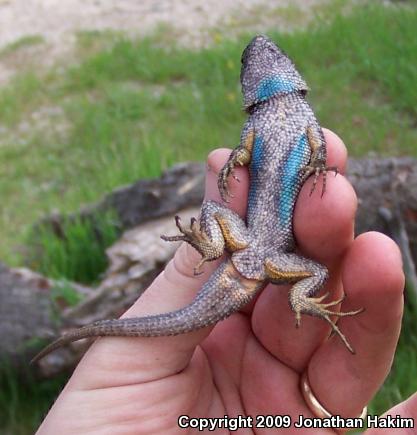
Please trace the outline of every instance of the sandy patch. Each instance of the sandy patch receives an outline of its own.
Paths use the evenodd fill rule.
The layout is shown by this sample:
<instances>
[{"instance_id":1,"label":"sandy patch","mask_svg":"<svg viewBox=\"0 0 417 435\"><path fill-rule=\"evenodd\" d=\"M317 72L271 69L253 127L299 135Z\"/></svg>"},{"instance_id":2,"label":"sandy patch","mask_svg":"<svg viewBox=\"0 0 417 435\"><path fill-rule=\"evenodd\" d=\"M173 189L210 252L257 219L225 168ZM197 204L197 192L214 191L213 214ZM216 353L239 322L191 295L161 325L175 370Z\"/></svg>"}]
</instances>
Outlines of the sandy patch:
<instances>
[{"instance_id":1,"label":"sandy patch","mask_svg":"<svg viewBox=\"0 0 417 435\"><path fill-rule=\"evenodd\" d=\"M122 30L137 34L147 33L160 23L167 24L182 30L184 34L192 35L201 33L205 29L214 27L222 23L238 18L250 16L255 9L257 13L256 21L261 22L267 19L267 11L279 7L294 6L306 9L319 2L316 0L250 0L120 0L0 0L0 45L5 45L27 35L39 34L44 36L48 41L60 41L63 37L80 30L100 30L107 29ZM266 11L262 15L262 5Z\"/></svg>"}]
</instances>

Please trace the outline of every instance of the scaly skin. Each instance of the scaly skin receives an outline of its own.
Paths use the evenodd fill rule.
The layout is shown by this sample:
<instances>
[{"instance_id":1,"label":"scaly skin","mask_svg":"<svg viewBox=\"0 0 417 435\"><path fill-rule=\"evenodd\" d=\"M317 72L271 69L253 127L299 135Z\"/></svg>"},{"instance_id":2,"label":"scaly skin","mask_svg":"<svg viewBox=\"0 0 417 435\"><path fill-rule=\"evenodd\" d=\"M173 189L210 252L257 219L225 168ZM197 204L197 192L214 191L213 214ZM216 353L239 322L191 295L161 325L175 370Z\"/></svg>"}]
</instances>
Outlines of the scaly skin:
<instances>
[{"instance_id":1,"label":"scaly skin","mask_svg":"<svg viewBox=\"0 0 417 435\"><path fill-rule=\"evenodd\" d=\"M315 188L319 174L323 174L322 196L325 192L327 171L338 169L326 167L326 148L322 131L305 97L308 87L287 56L266 36L256 36L242 54L241 82L245 108L249 116L242 131L240 144L231 154L217 181L223 200L227 202L228 190L227 181L236 166L250 166L250 185L246 223L236 214L223 205L213 201L203 203L200 220L192 219L189 230L183 227L178 216L176 221L180 236L161 236L168 241L186 241L201 253L202 259L195 269L197 275L205 261L217 260L226 251L232 255L221 264L201 289L191 304L179 310L150 316L99 321L64 335L41 351L32 361L36 361L64 344L87 337L108 336L168 336L182 334L214 324L239 310L270 282L280 284L294 284L289 293L289 301L299 327L301 314L307 314L325 319L353 354L353 349L330 316L351 316L363 311L335 312L328 309L338 304L341 300L324 303L325 296L315 297L328 278L328 271L324 266L294 253L295 244L292 225L293 210L299 192L306 178L313 174L314 178L311 194Z\"/></svg>"}]
</instances>

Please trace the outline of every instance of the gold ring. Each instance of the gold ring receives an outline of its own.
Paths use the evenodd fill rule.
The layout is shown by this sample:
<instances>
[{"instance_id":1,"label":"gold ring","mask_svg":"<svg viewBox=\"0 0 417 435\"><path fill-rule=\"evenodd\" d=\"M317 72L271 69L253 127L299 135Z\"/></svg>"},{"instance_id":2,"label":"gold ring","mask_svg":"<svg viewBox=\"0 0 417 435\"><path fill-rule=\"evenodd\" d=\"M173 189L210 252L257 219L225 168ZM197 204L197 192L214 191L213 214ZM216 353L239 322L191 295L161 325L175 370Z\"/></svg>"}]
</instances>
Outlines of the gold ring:
<instances>
[{"instance_id":1,"label":"gold ring","mask_svg":"<svg viewBox=\"0 0 417 435\"><path fill-rule=\"evenodd\" d=\"M323 406L318 400L314 394L310 386L307 373L307 369L301 377L301 383L300 385L302 394L306 403L308 407L315 416L319 418L331 418L334 416L330 412L326 410ZM367 406L365 406L362 411L358 418L365 419L367 412Z\"/></svg>"}]
</instances>

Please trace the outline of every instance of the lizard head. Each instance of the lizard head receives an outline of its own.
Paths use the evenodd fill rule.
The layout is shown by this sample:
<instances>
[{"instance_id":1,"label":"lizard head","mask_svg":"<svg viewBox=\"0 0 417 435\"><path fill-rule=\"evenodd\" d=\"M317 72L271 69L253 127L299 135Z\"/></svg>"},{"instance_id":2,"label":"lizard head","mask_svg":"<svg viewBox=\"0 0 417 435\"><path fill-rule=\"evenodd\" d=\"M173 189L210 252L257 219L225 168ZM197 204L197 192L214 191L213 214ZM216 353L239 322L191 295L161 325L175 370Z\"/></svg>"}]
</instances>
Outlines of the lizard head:
<instances>
[{"instance_id":1,"label":"lizard head","mask_svg":"<svg viewBox=\"0 0 417 435\"><path fill-rule=\"evenodd\" d=\"M289 93L297 91L305 93L308 89L306 84L290 59L274 42L264 35L258 35L253 38L243 52L241 60L242 64L240 80L241 80L242 90L244 101L244 108L247 110L256 104L267 100L279 94Z\"/></svg>"}]
</instances>

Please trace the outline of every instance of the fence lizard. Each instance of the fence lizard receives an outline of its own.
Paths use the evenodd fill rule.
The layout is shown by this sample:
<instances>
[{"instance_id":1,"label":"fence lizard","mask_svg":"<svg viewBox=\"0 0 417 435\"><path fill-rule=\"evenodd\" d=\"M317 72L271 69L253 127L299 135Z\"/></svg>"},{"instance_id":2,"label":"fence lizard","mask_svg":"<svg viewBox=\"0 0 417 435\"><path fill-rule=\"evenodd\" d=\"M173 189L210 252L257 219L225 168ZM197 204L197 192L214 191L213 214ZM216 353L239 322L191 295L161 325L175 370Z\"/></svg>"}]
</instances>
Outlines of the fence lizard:
<instances>
[{"instance_id":1,"label":"fence lizard","mask_svg":"<svg viewBox=\"0 0 417 435\"><path fill-rule=\"evenodd\" d=\"M352 316L363 311L335 312L328 310L342 301L323 302L328 295L314 297L323 286L329 276L326 267L294 253L295 245L292 223L294 205L302 185L310 175L314 176L311 192L315 189L319 174L323 175L322 195L325 191L327 170L337 171L337 167L326 167L326 148L322 131L305 97L308 87L288 56L266 36L256 36L242 53L241 83L245 109L248 117L241 134L240 144L233 151L218 177L218 185L222 198L226 203L229 193L227 181L236 166L249 166L250 184L246 222L224 205L213 201L203 203L199 220L192 219L189 228L183 227L178 216L175 222L181 234L174 236L161 236L166 241L185 241L194 247L203 257L194 270L197 275L204 262L218 259L226 250L230 255L210 277L189 305L175 311L142 317L104 320L82 327L59 338L40 352L32 361L36 361L64 344L87 337L108 336L166 336L182 334L214 324L234 313L254 298L268 283L293 284L289 292L289 305L295 313L296 326L300 325L301 313L324 318L353 354L354 350L330 316Z\"/></svg>"}]
</instances>

